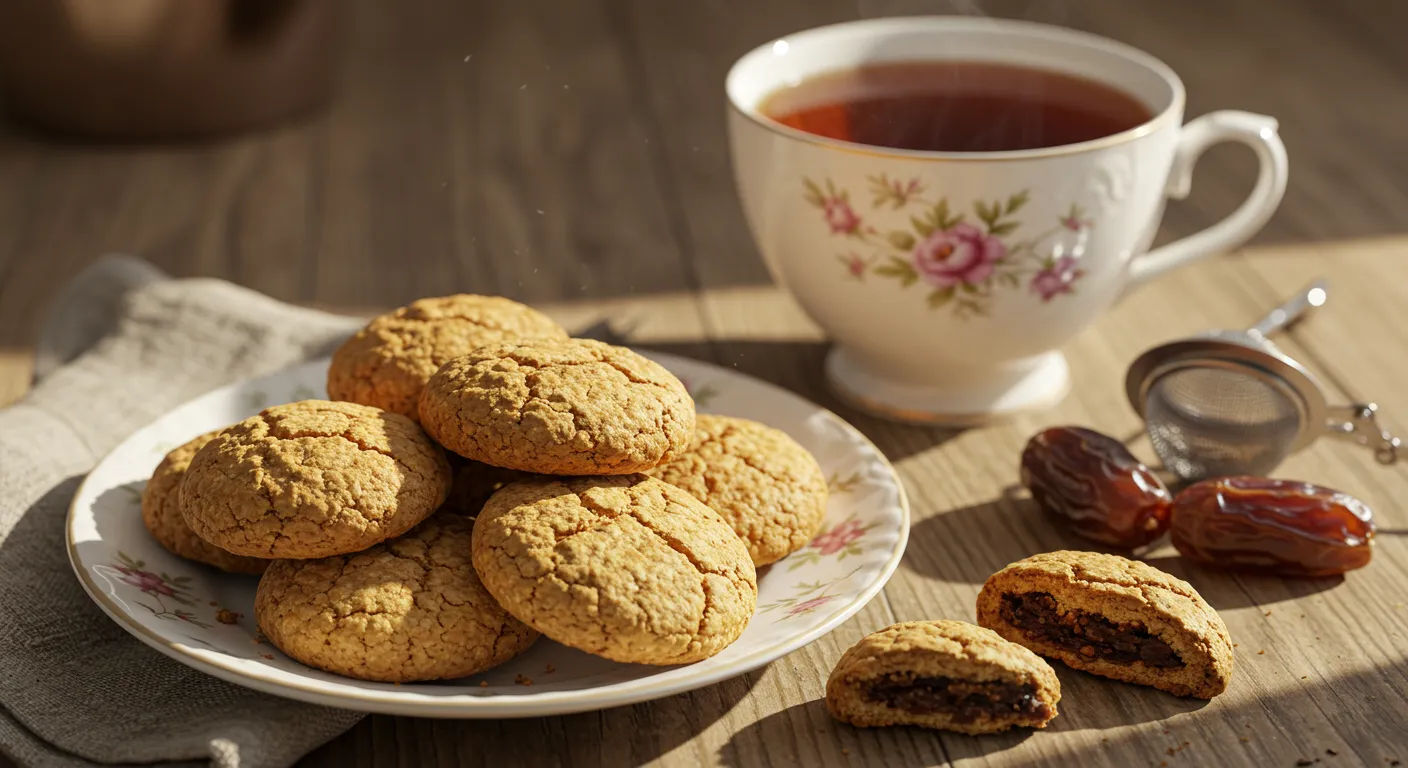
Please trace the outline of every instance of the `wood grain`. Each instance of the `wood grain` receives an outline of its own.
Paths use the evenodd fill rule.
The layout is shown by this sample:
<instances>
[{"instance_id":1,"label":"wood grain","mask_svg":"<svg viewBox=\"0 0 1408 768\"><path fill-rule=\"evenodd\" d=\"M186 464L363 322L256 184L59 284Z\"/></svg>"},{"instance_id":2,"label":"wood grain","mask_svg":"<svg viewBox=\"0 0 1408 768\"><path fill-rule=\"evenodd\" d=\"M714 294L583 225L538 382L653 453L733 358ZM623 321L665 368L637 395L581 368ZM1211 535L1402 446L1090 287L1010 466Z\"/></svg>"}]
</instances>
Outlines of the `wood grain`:
<instances>
[{"instance_id":1,"label":"wood grain","mask_svg":"<svg viewBox=\"0 0 1408 768\"><path fill-rule=\"evenodd\" d=\"M1354 490L1377 510L1383 530L1372 566L1341 579L1285 580L1224 575L1184 563L1166 546L1148 554L1151 563L1190 581L1221 611L1238 645L1233 687L1212 703L1191 702L1061 669L1063 714L1043 733L973 738L905 729L865 731L834 724L819 703L826 675L843 650L865 633L904 618L973 618L973 598L987 574L1029 553L1084 544L1046 523L1016 486L1015 459L1027 436L1041 426L1072 421L1132 439L1136 452L1152 457L1120 385L1125 365L1152 343L1212 327L1241 327L1314 276L1332 279L1331 302L1283 341L1340 398L1376 399L1394 428L1408 428L1407 282L1408 156L1399 151L1408 112L1408 55L1398 39L1408 6L1391 0L1190 0L1184 3L1014 0L783 0L779 2L604 0L456 4L359 0L348 4L337 97L326 114L273 131L209 145L109 147L59 143L0 126L0 404L17 399L28 384L29 352L45 306L64 281L106 250L139 253L177 275L223 276L286 300L356 313L462 289L495 292L535 302L573 328L608 319L646 345L716 362L785 386L836 410L867 433L896 463L913 500L915 519L906 560L882 596L834 633L756 673L664 701L569 717L490 722L449 722L375 716L305 759L306 766L467 765L865 766L869 765L1278 766L1319 758L1323 766L1408 762L1408 611L1402 586L1408 573L1408 469L1379 467L1355 445L1322 442L1287 461L1280 473ZM1067 346L1077 386L1060 408L1004 425L962 432L894 425L847 409L820 384L824 336L766 276L737 208L723 127L722 75L739 53L787 32L852 17L972 9L1089 29L1145 48L1178 69L1189 89L1189 116L1224 107L1278 115L1294 167L1284 204L1251 249L1185 270L1141 291ZM1250 154L1223 146L1203 157L1190 199L1169 207L1160 237L1165 240L1202 228L1238 204L1255 174Z\"/></svg>"}]
</instances>

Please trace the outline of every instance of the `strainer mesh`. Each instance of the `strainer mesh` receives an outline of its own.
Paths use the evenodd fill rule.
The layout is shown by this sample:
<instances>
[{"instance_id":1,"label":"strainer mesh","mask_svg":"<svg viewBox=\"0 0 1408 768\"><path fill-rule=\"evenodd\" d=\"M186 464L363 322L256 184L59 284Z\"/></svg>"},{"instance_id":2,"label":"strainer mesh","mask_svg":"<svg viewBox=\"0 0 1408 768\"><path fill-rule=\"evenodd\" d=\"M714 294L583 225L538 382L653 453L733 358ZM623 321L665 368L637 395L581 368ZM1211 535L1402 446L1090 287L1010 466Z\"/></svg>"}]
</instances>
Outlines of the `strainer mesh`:
<instances>
[{"instance_id":1,"label":"strainer mesh","mask_svg":"<svg viewBox=\"0 0 1408 768\"><path fill-rule=\"evenodd\" d=\"M1283 391L1247 372L1208 367L1180 369L1163 375L1154 383L1147 397L1144 413L1153 447L1169 470L1187 480L1238 474L1268 474L1284 458L1300 431L1300 416L1295 404Z\"/></svg>"}]
</instances>

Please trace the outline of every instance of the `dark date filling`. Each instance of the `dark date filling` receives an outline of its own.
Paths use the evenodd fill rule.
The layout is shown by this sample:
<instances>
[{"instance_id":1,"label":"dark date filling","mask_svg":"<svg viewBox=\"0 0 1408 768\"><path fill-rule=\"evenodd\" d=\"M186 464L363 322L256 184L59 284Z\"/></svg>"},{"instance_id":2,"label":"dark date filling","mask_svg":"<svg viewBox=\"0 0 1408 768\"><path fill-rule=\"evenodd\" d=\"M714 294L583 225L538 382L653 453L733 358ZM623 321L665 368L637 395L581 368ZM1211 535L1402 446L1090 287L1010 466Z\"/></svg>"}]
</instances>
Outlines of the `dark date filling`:
<instances>
[{"instance_id":1,"label":"dark date filling","mask_svg":"<svg viewBox=\"0 0 1408 768\"><path fill-rule=\"evenodd\" d=\"M1037 698L1035 686L996 682L977 682L947 677L918 677L908 674L892 673L871 682L866 691L867 698L891 708L918 715L949 714L955 723L971 723L985 717L994 718L1014 717L1043 723L1052 716L1051 707Z\"/></svg>"},{"instance_id":2,"label":"dark date filling","mask_svg":"<svg viewBox=\"0 0 1408 768\"><path fill-rule=\"evenodd\" d=\"M1181 668L1186 664L1167 643L1152 635L1139 623L1116 623L1098 614L1077 610L1060 613L1053 597L1049 593L1031 592L1019 594L1006 594L1002 596L1001 617L1009 624L1024 631L1032 638L1092 659L1101 659L1127 665L1141 660L1147 666L1159 668Z\"/></svg>"}]
</instances>

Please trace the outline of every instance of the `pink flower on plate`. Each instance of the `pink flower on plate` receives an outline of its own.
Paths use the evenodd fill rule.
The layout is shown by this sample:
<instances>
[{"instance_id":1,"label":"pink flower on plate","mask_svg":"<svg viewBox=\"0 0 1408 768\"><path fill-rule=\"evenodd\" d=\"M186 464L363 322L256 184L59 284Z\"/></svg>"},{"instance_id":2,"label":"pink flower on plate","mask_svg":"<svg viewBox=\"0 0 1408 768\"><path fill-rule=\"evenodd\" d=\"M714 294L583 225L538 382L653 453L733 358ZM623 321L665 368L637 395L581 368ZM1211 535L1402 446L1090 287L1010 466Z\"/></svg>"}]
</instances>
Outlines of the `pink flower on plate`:
<instances>
[{"instance_id":1,"label":"pink flower on plate","mask_svg":"<svg viewBox=\"0 0 1408 768\"><path fill-rule=\"evenodd\" d=\"M858 280L863 279L867 268L869 266L868 262L858 255L853 253L842 257L842 259L850 276Z\"/></svg>"},{"instance_id":2,"label":"pink flower on plate","mask_svg":"<svg viewBox=\"0 0 1408 768\"><path fill-rule=\"evenodd\" d=\"M1006 248L999 238L986 234L975 225L960 223L946 230L934 231L916 245L912 256L916 270L927 282L938 288L947 288L963 283L971 285L980 284L992 274L995 264L1006 255Z\"/></svg>"},{"instance_id":3,"label":"pink flower on plate","mask_svg":"<svg viewBox=\"0 0 1408 768\"><path fill-rule=\"evenodd\" d=\"M824 605L833 599L835 595L823 595L798 603L790 608L787 612L788 617L808 612Z\"/></svg>"},{"instance_id":4,"label":"pink flower on plate","mask_svg":"<svg viewBox=\"0 0 1408 768\"><path fill-rule=\"evenodd\" d=\"M146 593L167 596L174 596L175 592L160 576L152 573L132 568L119 566L117 570L121 573L120 580Z\"/></svg>"},{"instance_id":5,"label":"pink flower on plate","mask_svg":"<svg viewBox=\"0 0 1408 768\"><path fill-rule=\"evenodd\" d=\"M1031 283L1031 291L1041 297L1043 302L1048 302L1057 295L1073 293L1073 282L1084 275L1084 271L1078 268L1076 259L1070 256L1063 256L1044 268L1033 277Z\"/></svg>"},{"instance_id":6,"label":"pink flower on plate","mask_svg":"<svg viewBox=\"0 0 1408 768\"><path fill-rule=\"evenodd\" d=\"M847 201L841 197L831 197L823 201L823 215L833 234L851 234L857 231L861 224L861 219L853 210Z\"/></svg>"},{"instance_id":7,"label":"pink flower on plate","mask_svg":"<svg viewBox=\"0 0 1408 768\"><path fill-rule=\"evenodd\" d=\"M834 529L815 537L809 546L817 548L824 557L837 553L864 536L865 532L865 527L855 520L849 520Z\"/></svg>"}]
</instances>

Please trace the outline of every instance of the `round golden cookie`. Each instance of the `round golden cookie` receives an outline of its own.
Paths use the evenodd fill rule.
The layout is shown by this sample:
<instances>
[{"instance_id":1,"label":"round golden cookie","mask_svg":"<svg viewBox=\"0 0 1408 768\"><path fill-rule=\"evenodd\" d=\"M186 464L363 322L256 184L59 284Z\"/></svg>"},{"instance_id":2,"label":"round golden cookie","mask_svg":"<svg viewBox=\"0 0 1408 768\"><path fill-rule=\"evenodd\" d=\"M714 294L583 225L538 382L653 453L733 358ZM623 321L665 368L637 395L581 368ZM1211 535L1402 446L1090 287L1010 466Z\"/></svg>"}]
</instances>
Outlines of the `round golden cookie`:
<instances>
[{"instance_id":1,"label":"round golden cookie","mask_svg":"<svg viewBox=\"0 0 1408 768\"><path fill-rule=\"evenodd\" d=\"M260 630L282 651L304 664L345 676L374 681L405 682L463 677L494 667L527 649L539 635L503 611L480 583L470 561L471 524L462 517L442 514L432 517L406 535L358 553L311 560L275 560L261 580L256 593L255 614Z\"/></svg>"},{"instance_id":2,"label":"round golden cookie","mask_svg":"<svg viewBox=\"0 0 1408 768\"><path fill-rule=\"evenodd\" d=\"M786 433L751 420L734 417L700 414L696 420L695 440L690 450L668 463L647 471L649 475L686 490L726 519L747 546L755 566L767 565L807 545L820 527L825 514L828 495L827 481L815 458Z\"/></svg>"},{"instance_id":3,"label":"round golden cookie","mask_svg":"<svg viewBox=\"0 0 1408 768\"><path fill-rule=\"evenodd\" d=\"M428 381L420 402L421 424L439 443L459 455L500 467L551 475L605 475L628 474L649 469L685 451L693 436L695 414L693 401L681 382L662 366L628 349L596 341L571 339L562 341L532 341L481 348L443 365Z\"/></svg>"},{"instance_id":4,"label":"round golden cookie","mask_svg":"<svg viewBox=\"0 0 1408 768\"><path fill-rule=\"evenodd\" d=\"M443 363L485 345L530 338L567 339L567 332L545 315L525 305L502 297L461 294L421 299L389 313L376 317L335 351L328 371L327 388L330 398L378 407L418 420L418 400L427 380Z\"/></svg>"},{"instance_id":5,"label":"round golden cookie","mask_svg":"<svg viewBox=\"0 0 1408 768\"><path fill-rule=\"evenodd\" d=\"M1015 726L1042 728L1058 714L1057 705L1061 697L1060 682L1050 665L1030 650L1002 638L996 632L964 622L944 620L899 623L867 636L847 651L833 669L827 683L825 703L833 717L860 727L912 725L975 734L1000 732Z\"/></svg>"},{"instance_id":6,"label":"round golden cookie","mask_svg":"<svg viewBox=\"0 0 1408 768\"><path fill-rule=\"evenodd\" d=\"M605 477L541 479L510 484L494 495L477 518L473 538L473 563L487 589L509 613L556 641L614 661L660 665L691 663L716 654L740 636L756 608L756 572L743 544L719 516L682 490L642 475Z\"/></svg>"},{"instance_id":7,"label":"round golden cookie","mask_svg":"<svg viewBox=\"0 0 1408 768\"><path fill-rule=\"evenodd\" d=\"M207 443L217 435L218 431L204 434L170 451L159 464L144 488L141 499L141 511L144 524L155 539L167 550L183 558L207 564L228 572L258 575L264 572L269 560L232 554L206 541L197 535L184 520L180 512L179 497L180 483L193 457Z\"/></svg>"},{"instance_id":8,"label":"round golden cookie","mask_svg":"<svg viewBox=\"0 0 1408 768\"><path fill-rule=\"evenodd\" d=\"M235 554L268 558L315 558L359 551L409 530L430 515L445 500L452 479L445 453L413 422L400 415L353 403L310 400L272 407L221 432L195 455L180 486L180 505L183 518L200 537Z\"/></svg>"}]
</instances>

